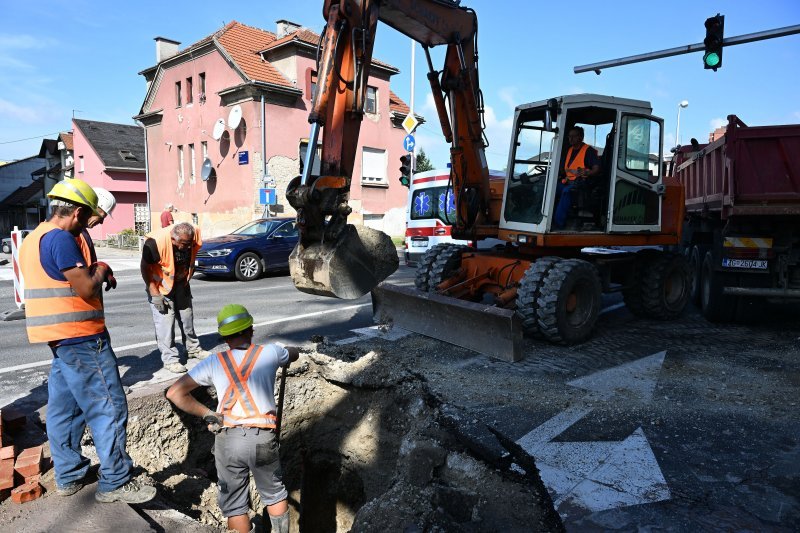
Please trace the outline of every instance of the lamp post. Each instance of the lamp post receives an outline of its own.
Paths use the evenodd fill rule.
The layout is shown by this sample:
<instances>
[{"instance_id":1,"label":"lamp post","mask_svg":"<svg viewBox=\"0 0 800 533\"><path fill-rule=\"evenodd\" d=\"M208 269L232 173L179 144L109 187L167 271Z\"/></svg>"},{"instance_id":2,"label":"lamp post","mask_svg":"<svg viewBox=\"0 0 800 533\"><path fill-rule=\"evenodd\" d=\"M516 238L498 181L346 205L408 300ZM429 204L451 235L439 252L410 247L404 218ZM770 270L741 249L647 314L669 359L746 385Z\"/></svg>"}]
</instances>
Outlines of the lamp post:
<instances>
[{"instance_id":1,"label":"lamp post","mask_svg":"<svg viewBox=\"0 0 800 533\"><path fill-rule=\"evenodd\" d=\"M680 146L680 139L679 135L680 129L680 119L681 109L688 107L689 103L687 100L684 100L679 103L678 108L677 115L676 138L676 146Z\"/></svg>"}]
</instances>

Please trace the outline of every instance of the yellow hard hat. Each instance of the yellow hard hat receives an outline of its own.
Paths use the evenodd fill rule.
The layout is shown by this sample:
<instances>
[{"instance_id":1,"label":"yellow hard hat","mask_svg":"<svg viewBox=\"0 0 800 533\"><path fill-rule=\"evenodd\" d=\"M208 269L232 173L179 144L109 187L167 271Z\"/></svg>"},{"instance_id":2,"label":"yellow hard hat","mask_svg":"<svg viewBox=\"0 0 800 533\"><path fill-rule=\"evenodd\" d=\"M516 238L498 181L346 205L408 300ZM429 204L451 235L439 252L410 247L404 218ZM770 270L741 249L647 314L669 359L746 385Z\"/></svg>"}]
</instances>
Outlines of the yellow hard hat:
<instances>
[{"instance_id":1,"label":"yellow hard hat","mask_svg":"<svg viewBox=\"0 0 800 533\"><path fill-rule=\"evenodd\" d=\"M225 337L239 333L250 327L254 322L253 318L245 307L239 304L229 304L224 306L218 314L217 318L218 326L218 331L221 336Z\"/></svg>"},{"instance_id":2,"label":"yellow hard hat","mask_svg":"<svg viewBox=\"0 0 800 533\"><path fill-rule=\"evenodd\" d=\"M54 198L66 200L72 203L88 207L92 210L93 214L99 214L97 211L97 205L98 199L97 195L91 186L82 180L78 179L64 179L54 185L51 191L47 194L48 198Z\"/></svg>"}]
</instances>

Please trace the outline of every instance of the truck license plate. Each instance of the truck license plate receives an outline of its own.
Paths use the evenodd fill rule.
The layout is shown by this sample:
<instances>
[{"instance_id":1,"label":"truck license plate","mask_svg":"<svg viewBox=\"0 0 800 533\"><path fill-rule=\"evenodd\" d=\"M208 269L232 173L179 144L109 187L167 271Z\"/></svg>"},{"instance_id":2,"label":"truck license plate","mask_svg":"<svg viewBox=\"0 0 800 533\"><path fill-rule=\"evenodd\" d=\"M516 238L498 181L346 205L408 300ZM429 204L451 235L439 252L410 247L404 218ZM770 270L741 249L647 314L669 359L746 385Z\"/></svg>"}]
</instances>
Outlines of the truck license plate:
<instances>
[{"instance_id":1,"label":"truck license plate","mask_svg":"<svg viewBox=\"0 0 800 533\"><path fill-rule=\"evenodd\" d=\"M428 239L426 238L427 239L413 240L411 242L411 246L414 247L427 247L428 243Z\"/></svg>"},{"instance_id":2,"label":"truck license plate","mask_svg":"<svg viewBox=\"0 0 800 533\"><path fill-rule=\"evenodd\" d=\"M768 269L768 260L735 259L723 258L722 263L723 267L731 268L754 269Z\"/></svg>"}]
</instances>

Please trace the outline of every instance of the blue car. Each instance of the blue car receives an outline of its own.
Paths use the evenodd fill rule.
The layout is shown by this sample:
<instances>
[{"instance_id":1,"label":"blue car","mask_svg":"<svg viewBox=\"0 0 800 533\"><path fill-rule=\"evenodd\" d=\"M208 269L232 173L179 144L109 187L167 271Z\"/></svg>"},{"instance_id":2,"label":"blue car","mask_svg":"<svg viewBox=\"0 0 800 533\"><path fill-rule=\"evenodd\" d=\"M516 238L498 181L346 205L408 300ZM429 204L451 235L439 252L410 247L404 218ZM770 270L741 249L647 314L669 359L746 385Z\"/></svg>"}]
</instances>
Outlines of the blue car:
<instances>
[{"instance_id":1,"label":"blue car","mask_svg":"<svg viewBox=\"0 0 800 533\"><path fill-rule=\"evenodd\" d=\"M195 263L195 271L212 276L230 277L234 276L241 281L257 280L265 271L287 270L289 256L298 241L298 230L295 218L267 218L255 220L227 235L204 240L203 244L197 255Z\"/></svg>"}]
</instances>

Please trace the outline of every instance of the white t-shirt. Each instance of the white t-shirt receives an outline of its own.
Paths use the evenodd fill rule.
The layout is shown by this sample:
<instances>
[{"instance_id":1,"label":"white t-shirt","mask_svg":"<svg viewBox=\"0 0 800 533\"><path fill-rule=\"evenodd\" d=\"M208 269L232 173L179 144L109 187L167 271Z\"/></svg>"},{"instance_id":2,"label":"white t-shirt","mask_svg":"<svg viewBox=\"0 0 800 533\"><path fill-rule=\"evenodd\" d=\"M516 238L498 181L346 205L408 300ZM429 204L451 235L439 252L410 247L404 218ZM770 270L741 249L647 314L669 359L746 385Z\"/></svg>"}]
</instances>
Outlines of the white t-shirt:
<instances>
[{"instance_id":1,"label":"white t-shirt","mask_svg":"<svg viewBox=\"0 0 800 533\"><path fill-rule=\"evenodd\" d=\"M281 366L289 362L289 353L283 344L277 343L264 345L260 354L247 381L247 385L255 402L259 414L276 411L274 395L274 388L277 369ZM189 371L188 375L197 383L202 386L214 386L219 400L216 411L221 413L223 397L230 384L227 374L217 354L213 354L202 361ZM241 365L247 350L233 349L232 353L237 366ZM245 416L246 414L238 400L232 411L233 416Z\"/></svg>"}]
</instances>

